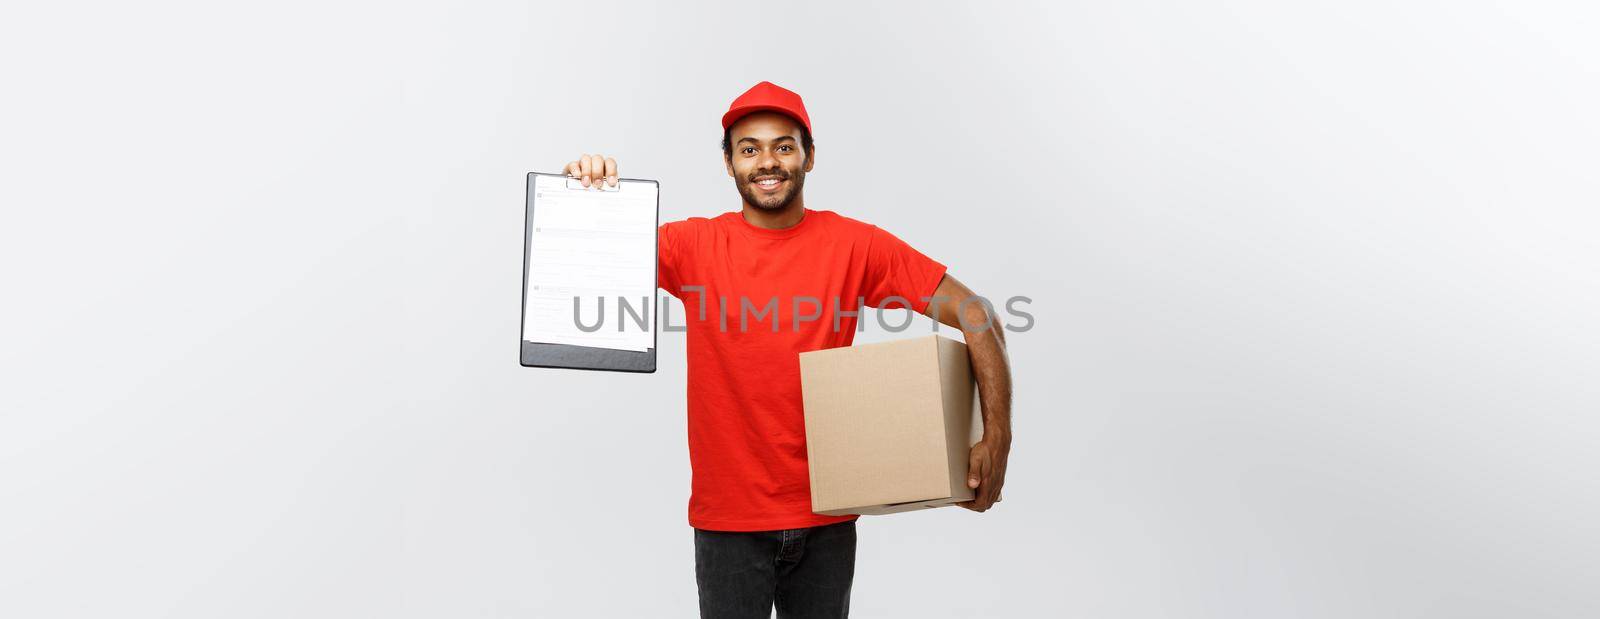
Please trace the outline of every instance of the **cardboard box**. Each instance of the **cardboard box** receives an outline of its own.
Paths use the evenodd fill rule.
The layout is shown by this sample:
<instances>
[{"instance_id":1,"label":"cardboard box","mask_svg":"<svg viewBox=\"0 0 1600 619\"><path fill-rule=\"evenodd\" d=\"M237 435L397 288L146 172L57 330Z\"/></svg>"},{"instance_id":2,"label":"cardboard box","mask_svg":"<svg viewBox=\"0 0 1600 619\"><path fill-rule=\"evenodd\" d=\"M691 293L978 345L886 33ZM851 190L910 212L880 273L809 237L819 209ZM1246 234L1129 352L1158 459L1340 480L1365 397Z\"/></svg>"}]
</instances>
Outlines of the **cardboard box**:
<instances>
[{"instance_id":1,"label":"cardboard box","mask_svg":"<svg viewBox=\"0 0 1600 619\"><path fill-rule=\"evenodd\" d=\"M982 436L981 412L965 343L932 334L925 337L808 352L799 354L813 512L826 515L877 515L945 506L974 498L966 483L970 449Z\"/></svg>"}]
</instances>

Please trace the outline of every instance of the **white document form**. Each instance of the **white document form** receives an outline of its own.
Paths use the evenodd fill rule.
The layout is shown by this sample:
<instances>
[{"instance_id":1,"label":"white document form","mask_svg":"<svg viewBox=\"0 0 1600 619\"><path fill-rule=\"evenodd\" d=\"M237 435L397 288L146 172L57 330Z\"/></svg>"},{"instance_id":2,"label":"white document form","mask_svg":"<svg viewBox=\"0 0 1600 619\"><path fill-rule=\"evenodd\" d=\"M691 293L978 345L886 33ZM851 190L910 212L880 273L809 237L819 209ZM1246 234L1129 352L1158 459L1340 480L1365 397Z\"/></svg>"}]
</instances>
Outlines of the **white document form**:
<instances>
[{"instance_id":1,"label":"white document form","mask_svg":"<svg viewBox=\"0 0 1600 619\"><path fill-rule=\"evenodd\" d=\"M654 346L657 209L658 186L652 182L622 182L616 189L597 190L584 187L563 177L536 176L529 242L523 337L525 341L644 352Z\"/></svg>"}]
</instances>

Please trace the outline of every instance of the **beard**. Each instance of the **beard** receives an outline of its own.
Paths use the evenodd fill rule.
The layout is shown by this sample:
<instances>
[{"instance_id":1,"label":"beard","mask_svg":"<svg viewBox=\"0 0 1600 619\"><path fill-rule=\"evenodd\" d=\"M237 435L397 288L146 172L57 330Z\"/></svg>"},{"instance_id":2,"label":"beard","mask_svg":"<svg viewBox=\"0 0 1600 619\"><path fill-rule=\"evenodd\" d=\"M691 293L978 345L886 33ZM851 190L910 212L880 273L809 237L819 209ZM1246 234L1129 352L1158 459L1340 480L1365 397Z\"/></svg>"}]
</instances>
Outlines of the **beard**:
<instances>
[{"instance_id":1,"label":"beard","mask_svg":"<svg viewBox=\"0 0 1600 619\"><path fill-rule=\"evenodd\" d=\"M781 210L789 206L796 196L800 195L806 173L802 170L791 171L780 169L759 170L742 179L736 178L736 187L745 202L762 210L773 211ZM784 180L784 190L775 194L765 194L759 191L751 179L762 175L778 175Z\"/></svg>"}]
</instances>

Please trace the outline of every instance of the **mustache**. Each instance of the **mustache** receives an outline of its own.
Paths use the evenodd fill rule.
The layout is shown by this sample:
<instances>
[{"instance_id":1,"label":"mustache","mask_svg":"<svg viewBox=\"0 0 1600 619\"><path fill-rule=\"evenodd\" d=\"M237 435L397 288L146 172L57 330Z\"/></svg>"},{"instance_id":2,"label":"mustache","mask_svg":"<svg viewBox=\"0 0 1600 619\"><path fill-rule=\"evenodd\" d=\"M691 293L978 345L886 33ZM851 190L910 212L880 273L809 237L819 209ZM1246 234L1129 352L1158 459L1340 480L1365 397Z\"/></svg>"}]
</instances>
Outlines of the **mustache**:
<instances>
[{"instance_id":1,"label":"mustache","mask_svg":"<svg viewBox=\"0 0 1600 619\"><path fill-rule=\"evenodd\" d=\"M757 177L766 176L775 176L782 180L786 180L789 179L789 174L780 168L781 169L765 170L759 170L747 177L747 181L754 182Z\"/></svg>"}]
</instances>

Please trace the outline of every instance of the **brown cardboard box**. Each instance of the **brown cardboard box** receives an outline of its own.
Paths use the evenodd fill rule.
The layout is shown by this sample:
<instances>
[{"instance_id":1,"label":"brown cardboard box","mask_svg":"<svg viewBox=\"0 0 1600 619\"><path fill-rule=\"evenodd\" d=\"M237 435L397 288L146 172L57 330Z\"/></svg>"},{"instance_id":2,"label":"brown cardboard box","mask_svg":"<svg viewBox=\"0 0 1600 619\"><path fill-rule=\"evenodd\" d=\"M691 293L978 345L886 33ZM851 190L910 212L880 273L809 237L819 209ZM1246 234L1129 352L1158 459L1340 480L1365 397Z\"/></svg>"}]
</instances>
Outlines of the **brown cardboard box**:
<instances>
[{"instance_id":1,"label":"brown cardboard box","mask_svg":"<svg viewBox=\"0 0 1600 619\"><path fill-rule=\"evenodd\" d=\"M799 354L813 512L826 515L878 515L943 506L973 499L973 492L966 484L970 448L981 438L982 424L966 344L932 334L925 337L808 352Z\"/></svg>"}]
</instances>

